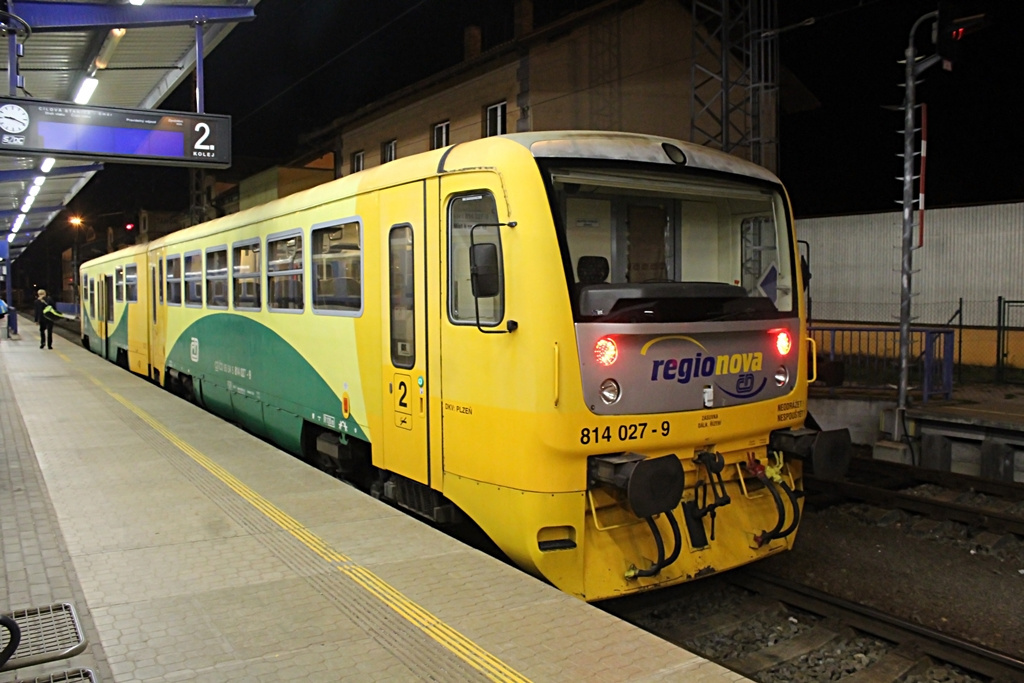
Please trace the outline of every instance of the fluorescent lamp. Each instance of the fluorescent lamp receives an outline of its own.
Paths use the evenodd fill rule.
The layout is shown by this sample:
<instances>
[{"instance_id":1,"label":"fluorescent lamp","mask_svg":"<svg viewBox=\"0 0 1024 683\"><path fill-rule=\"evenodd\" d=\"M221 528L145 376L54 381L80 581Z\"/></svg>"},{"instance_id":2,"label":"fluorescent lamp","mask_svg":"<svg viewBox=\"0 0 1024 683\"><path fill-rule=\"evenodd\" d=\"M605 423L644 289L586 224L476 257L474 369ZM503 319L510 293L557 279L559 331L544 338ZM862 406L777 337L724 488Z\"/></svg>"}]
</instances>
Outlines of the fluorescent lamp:
<instances>
[{"instance_id":1,"label":"fluorescent lamp","mask_svg":"<svg viewBox=\"0 0 1024 683\"><path fill-rule=\"evenodd\" d=\"M46 180L46 176L37 176L34 180L34 185L36 186L40 186L40 187L44 184Z\"/></svg>"},{"instance_id":2,"label":"fluorescent lamp","mask_svg":"<svg viewBox=\"0 0 1024 683\"><path fill-rule=\"evenodd\" d=\"M31 209L31 203L26 202L26 203L22 205L20 209L21 211L26 213L30 211Z\"/></svg>"},{"instance_id":3,"label":"fluorescent lamp","mask_svg":"<svg viewBox=\"0 0 1024 683\"><path fill-rule=\"evenodd\" d=\"M12 243L16 235L16 232L12 231L7 237L7 242Z\"/></svg>"},{"instance_id":4,"label":"fluorescent lamp","mask_svg":"<svg viewBox=\"0 0 1024 683\"><path fill-rule=\"evenodd\" d=\"M33 184L28 190L28 194L32 197L37 196L41 190L40 185Z\"/></svg>"},{"instance_id":5,"label":"fluorescent lamp","mask_svg":"<svg viewBox=\"0 0 1024 683\"><path fill-rule=\"evenodd\" d=\"M98 85L98 81L96 78L88 77L83 80L78 92L74 98L74 103L84 105L89 102Z\"/></svg>"},{"instance_id":6,"label":"fluorescent lamp","mask_svg":"<svg viewBox=\"0 0 1024 683\"><path fill-rule=\"evenodd\" d=\"M40 167L41 173L48 173L52 169L55 164L55 158L48 157L44 159Z\"/></svg>"},{"instance_id":7,"label":"fluorescent lamp","mask_svg":"<svg viewBox=\"0 0 1024 683\"><path fill-rule=\"evenodd\" d=\"M126 33L126 29L122 28L113 28L109 32L103 42L95 58L93 63L96 69L106 69L109 65L111 59L120 41Z\"/></svg>"},{"instance_id":8,"label":"fluorescent lamp","mask_svg":"<svg viewBox=\"0 0 1024 683\"><path fill-rule=\"evenodd\" d=\"M145 0L129 0L129 4L136 6L140 6L144 4Z\"/></svg>"}]
</instances>

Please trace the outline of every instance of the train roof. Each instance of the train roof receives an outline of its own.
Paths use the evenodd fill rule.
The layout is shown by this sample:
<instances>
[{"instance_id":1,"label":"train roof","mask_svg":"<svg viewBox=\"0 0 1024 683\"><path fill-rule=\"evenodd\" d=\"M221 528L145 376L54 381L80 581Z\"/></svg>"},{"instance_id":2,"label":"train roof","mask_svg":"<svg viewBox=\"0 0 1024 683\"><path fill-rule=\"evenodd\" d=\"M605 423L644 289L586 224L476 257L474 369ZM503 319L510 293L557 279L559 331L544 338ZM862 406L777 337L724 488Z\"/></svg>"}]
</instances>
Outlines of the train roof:
<instances>
[{"instance_id":1,"label":"train roof","mask_svg":"<svg viewBox=\"0 0 1024 683\"><path fill-rule=\"evenodd\" d=\"M537 158L579 158L637 162L676 166L684 165L689 168L729 173L777 183L781 182L773 173L758 165L712 148L670 138L642 134L601 131L555 131L551 132L517 133L503 136L524 146ZM673 152L673 148L683 153L681 158Z\"/></svg>"},{"instance_id":2,"label":"train roof","mask_svg":"<svg viewBox=\"0 0 1024 683\"><path fill-rule=\"evenodd\" d=\"M145 245L137 245L91 260L89 264L122 258L147 249L160 247L271 219L290 212L311 208L338 198L375 190L399 182L474 169L488 168L490 156L510 153L510 143L523 148L535 158L628 161L719 172L780 184L780 180L765 168L714 149L675 139L644 134L602 131L543 131L527 133L517 133L478 139L403 158L325 183L298 193L166 235Z\"/></svg>"}]
</instances>

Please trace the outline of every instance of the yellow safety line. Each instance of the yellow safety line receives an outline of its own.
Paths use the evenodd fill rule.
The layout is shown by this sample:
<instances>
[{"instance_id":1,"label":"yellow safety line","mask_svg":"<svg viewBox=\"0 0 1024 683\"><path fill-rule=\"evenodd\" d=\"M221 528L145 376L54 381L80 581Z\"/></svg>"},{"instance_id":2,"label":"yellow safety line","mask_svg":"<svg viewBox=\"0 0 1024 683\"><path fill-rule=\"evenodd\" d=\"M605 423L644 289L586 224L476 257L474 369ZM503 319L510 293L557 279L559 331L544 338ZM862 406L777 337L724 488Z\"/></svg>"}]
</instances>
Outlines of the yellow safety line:
<instances>
[{"instance_id":1,"label":"yellow safety line","mask_svg":"<svg viewBox=\"0 0 1024 683\"><path fill-rule=\"evenodd\" d=\"M158 421L88 373L83 373L96 385L139 417L183 452L280 527L319 556L330 563L380 601L490 680L517 683L529 683L530 679L525 677L432 614L370 571L335 550L296 520L262 497L204 454L175 435ZM61 355L69 364L71 359Z\"/></svg>"}]
</instances>

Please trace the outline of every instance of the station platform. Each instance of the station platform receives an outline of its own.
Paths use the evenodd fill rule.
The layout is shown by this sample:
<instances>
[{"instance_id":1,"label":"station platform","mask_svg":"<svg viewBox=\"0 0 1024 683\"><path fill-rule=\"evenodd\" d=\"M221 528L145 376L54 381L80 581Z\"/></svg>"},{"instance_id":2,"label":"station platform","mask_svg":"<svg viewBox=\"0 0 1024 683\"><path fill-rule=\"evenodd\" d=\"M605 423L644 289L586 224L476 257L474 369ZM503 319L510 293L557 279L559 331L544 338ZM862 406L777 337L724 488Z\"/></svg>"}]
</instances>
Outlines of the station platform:
<instances>
[{"instance_id":1,"label":"station platform","mask_svg":"<svg viewBox=\"0 0 1024 683\"><path fill-rule=\"evenodd\" d=\"M0 341L0 502L2 614L54 604L72 605L87 646L81 653L56 661L0 672L0 682L29 680L164 681L639 681L737 681L746 679L617 619L353 489L193 405L55 336L53 350L40 350L32 333Z\"/></svg>"}]
</instances>

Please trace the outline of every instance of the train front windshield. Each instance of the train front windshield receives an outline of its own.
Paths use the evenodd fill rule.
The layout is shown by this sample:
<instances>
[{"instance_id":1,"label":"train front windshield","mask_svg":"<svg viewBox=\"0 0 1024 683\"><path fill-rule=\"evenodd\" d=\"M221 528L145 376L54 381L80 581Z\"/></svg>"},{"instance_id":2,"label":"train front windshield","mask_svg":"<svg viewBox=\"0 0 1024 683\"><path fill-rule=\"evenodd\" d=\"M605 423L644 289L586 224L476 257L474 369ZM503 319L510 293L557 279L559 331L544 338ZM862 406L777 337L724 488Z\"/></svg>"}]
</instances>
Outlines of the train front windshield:
<instances>
[{"instance_id":1,"label":"train front windshield","mask_svg":"<svg viewBox=\"0 0 1024 683\"><path fill-rule=\"evenodd\" d=\"M785 202L778 190L760 183L627 170L552 168L549 172L557 223L572 271L570 290L574 296L574 316L578 322L696 322L722 320L756 320L793 317L797 311L793 253Z\"/></svg>"}]
</instances>

